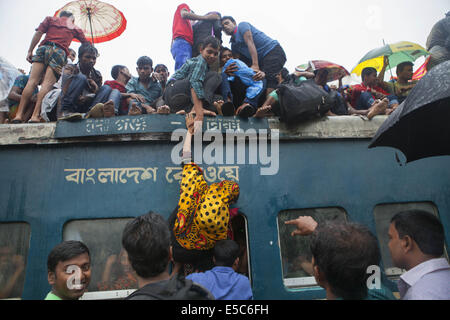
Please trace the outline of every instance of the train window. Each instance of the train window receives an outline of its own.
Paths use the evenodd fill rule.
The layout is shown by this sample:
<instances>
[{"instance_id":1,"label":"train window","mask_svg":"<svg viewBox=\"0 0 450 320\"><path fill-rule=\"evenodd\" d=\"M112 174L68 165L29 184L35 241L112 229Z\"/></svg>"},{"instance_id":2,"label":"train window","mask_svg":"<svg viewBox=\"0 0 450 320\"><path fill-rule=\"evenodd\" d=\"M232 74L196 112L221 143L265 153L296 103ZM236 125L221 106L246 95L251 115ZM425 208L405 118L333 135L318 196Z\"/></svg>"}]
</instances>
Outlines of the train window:
<instances>
[{"instance_id":1,"label":"train window","mask_svg":"<svg viewBox=\"0 0 450 320\"><path fill-rule=\"evenodd\" d=\"M427 202L423 202L419 203L386 204L375 206L374 213L377 235L379 241L383 264L384 266L386 275L391 278L396 279L406 271L398 268L394 267L391 257L388 245L389 241L388 233L391 219L398 213L408 210L421 210L429 212L439 217L437 208L433 203Z\"/></svg>"},{"instance_id":2,"label":"train window","mask_svg":"<svg viewBox=\"0 0 450 320\"><path fill-rule=\"evenodd\" d=\"M100 220L89 220L71 221L64 226L63 235L64 241L71 240L81 241L87 245L90 251L92 271L90 285L85 296L95 299L100 299L123 298L129 295L133 290L137 289L137 282L136 277L128 261L127 255L121 244L122 234L126 224L133 219L102 219Z\"/></svg>"},{"instance_id":3,"label":"train window","mask_svg":"<svg viewBox=\"0 0 450 320\"><path fill-rule=\"evenodd\" d=\"M26 223L0 223L0 299L20 299L24 288L25 272L30 240L30 226Z\"/></svg>"},{"instance_id":4,"label":"train window","mask_svg":"<svg viewBox=\"0 0 450 320\"><path fill-rule=\"evenodd\" d=\"M288 210L280 212L278 219L279 243L281 252L282 270L284 285L290 289L315 286L317 285L313 275L310 246L311 236L301 237L292 237L291 232L296 228L293 226L286 226L285 222L291 220L296 219L300 216L312 216L319 224L325 221L346 221L346 213L344 209L340 208L316 208L314 209Z\"/></svg>"},{"instance_id":5,"label":"train window","mask_svg":"<svg viewBox=\"0 0 450 320\"><path fill-rule=\"evenodd\" d=\"M233 238L239 245L240 249L239 260L239 264L237 272L242 274L246 276L251 280L250 266L250 262L248 258L248 236L247 219L240 211L238 215L231 219L231 228L233 232Z\"/></svg>"}]
</instances>

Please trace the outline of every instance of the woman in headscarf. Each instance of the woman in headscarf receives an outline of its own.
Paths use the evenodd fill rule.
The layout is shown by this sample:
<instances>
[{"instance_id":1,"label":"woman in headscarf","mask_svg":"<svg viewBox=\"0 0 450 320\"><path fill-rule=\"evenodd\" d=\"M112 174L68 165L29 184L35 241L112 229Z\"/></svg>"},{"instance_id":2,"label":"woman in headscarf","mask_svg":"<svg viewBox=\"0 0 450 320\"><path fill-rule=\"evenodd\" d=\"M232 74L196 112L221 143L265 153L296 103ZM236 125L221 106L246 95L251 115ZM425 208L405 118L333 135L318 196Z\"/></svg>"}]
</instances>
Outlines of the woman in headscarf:
<instances>
[{"instance_id":1,"label":"woman in headscarf","mask_svg":"<svg viewBox=\"0 0 450 320\"><path fill-rule=\"evenodd\" d=\"M212 250L217 241L227 239L231 234L230 219L237 214L237 209L230 209L230 205L237 202L240 192L238 183L230 181L224 181L207 186L202 170L191 160L191 145L192 137L198 130L202 130L202 121L194 122L193 114L188 114L185 119L188 130L183 148L183 172L178 206L172 215L174 240L174 261L186 264L194 264L200 260L210 259Z\"/></svg>"}]
</instances>

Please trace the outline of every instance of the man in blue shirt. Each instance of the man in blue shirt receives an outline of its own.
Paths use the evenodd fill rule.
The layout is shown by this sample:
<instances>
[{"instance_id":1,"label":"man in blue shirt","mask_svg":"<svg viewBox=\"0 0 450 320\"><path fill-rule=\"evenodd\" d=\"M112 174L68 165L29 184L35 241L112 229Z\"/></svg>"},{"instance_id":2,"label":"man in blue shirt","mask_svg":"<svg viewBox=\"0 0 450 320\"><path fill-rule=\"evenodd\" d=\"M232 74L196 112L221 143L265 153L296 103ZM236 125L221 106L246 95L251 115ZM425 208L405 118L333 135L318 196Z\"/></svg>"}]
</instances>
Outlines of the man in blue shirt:
<instances>
[{"instance_id":1,"label":"man in blue shirt","mask_svg":"<svg viewBox=\"0 0 450 320\"><path fill-rule=\"evenodd\" d=\"M211 270L204 273L195 273L188 276L187 279L199 284L205 288L213 294L216 300L249 300L253 299L253 296L250 283L248 278L235 272L235 270L239 263L239 246L234 240L222 240L217 242L215 246L213 259L216 267Z\"/></svg>"},{"instance_id":2,"label":"man in blue shirt","mask_svg":"<svg viewBox=\"0 0 450 320\"><path fill-rule=\"evenodd\" d=\"M241 22L238 26L233 17L227 16L222 18L222 26L225 33L231 37L231 45L233 53L239 54L241 60L244 58L249 61L251 67L255 72L254 80L258 81L266 78L267 82L268 94L276 88L277 84L276 76L282 69L286 61L286 56L284 51L278 41L272 39L249 23Z\"/></svg>"}]
</instances>

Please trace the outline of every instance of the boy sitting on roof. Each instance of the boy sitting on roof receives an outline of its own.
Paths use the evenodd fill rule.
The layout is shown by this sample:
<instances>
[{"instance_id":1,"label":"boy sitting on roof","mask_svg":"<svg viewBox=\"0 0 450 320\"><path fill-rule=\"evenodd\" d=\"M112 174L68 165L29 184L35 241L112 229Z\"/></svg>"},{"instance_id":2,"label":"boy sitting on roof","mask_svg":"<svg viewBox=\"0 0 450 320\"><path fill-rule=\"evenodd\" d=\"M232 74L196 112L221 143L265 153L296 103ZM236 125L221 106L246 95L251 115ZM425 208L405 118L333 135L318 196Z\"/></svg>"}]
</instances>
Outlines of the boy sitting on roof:
<instances>
[{"instance_id":1,"label":"boy sitting on roof","mask_svg":"<svg viewBox=\"0 0 450 320\"><path fill-rule=\"evenodd\" d=\"M170 109L166 106L162 106L156 109L156 102L163 94L162 88L155 73L153 73L153 63L152 59L146 56L140 57L137 62L137 70L139 77L133 77L126 86L127 92L134 95L131 100L131 107L129 111L129 115L152 114L158 113L159 114L165 114L170 113Z\"/></svg>"},{"instance_id":2,"label":"boy sitting on roof","mask_svg":"<svg viewBox=\"0 0 450 320\"><path fill-rule=\"evenodd\" d=\"M371 119L377 115L389 115L398 107L399 103L397 97L393 95L391 95L380 86L380 76L377 78L377 72L375 68L368 67L368 68L363 69L361 76L362 80L362 84L352 86L349 92L350 103L351 107L350 113L355 114L355 113L365 115L370 119ZM357 112L353 112L355 108Z\"/></svg>"},{"instance_id":3,"label":"boy sitting on roof","mask_svg":"<svg viewBox=\"0 0 450 320\"><path fill-rule=\"evenodd\" d=\"M172 112L181 113L189 113L191 110L191 101L193 104L193 109L196 115L196 121L202 121L204 114L216 116L216 113L210 110L205 110L205 107L212 107L212 101L208 101L205 88L209 66L215 63L217 59L220 45L218 41L215 37L209 36L203 43L200 55L189 60L172 76L167 85L164 97L165 102L170 106Z\"/></svg>"},{"instance_id":4,"label":"boy sitting on roof","mask_svg":"<svg viewBox=\"0 0 450 320\"><path fill-rule=\"evenodd\" d=\"M217 103L223 115L228 116L238 115L244 117L249 117L253 116L260 105L260 99L265 91L265 80L255 81L253 78L256 73L253 69L249 68L245 63L238 59L233 59L231 50L227 48L223 48L220 56L221 64L223 69L222 76L222 95L224 100ZM235 105L240 107L235 111ZM223 101L227 102L225 105Z\"/></svg>"}]
</instances>

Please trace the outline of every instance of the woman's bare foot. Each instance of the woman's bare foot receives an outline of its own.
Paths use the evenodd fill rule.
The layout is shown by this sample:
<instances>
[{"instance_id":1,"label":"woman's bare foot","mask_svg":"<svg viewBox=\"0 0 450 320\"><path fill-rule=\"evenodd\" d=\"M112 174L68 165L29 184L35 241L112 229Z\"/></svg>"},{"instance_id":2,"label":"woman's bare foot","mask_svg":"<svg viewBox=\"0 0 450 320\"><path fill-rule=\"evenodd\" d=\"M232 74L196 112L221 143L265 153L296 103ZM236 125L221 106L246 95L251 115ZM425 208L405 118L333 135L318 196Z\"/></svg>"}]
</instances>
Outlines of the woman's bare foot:
<instances>
[{"instance_id":1,"label":"woman's bare foot","mask_svg":"<svg viewBox=\"0 0 450 320\"><path fill-rule=\"evenodd\" d=\"M181 110L177 112L176 115L186 115L187 114L185 110Z\"/></svg>"},{"instance_id":2,"label":"woman's bare foot","mask_svg":"<svg viewBox=\"0 0 450 320\"><path fill-rule=\"evenodd\" d=\"M369 110L369 112L367 116L369 120L372 120L375 116L380 115L386 114L386 112L389 101L386 97L385 99L384 99L380 102L375 102L375 103Z\"/></svg>"}]
</instances>

